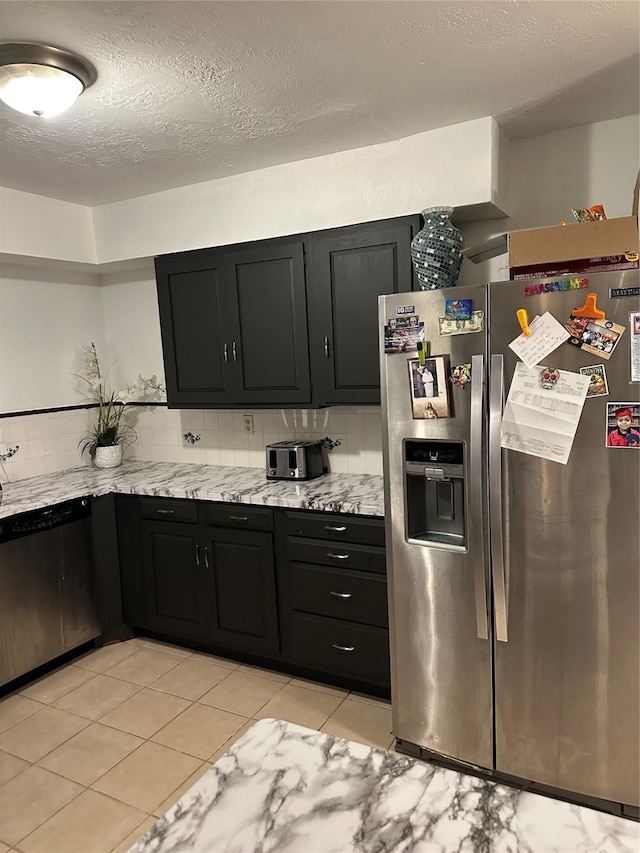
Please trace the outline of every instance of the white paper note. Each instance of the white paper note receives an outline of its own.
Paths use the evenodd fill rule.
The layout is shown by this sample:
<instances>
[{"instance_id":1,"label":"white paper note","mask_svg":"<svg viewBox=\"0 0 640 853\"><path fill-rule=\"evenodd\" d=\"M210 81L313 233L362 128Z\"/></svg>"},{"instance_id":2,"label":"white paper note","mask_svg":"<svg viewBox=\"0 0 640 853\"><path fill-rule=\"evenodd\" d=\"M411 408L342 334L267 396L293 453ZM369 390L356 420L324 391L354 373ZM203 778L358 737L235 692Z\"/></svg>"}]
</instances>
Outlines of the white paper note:
<instances>
[{"instance_id":1,"label":"white paper note","mask_svg":"<svg viewBox=\"0 0 640 853\"><path fill-rule=\"evenodd\" d=\"M565 464L568 460L589 384L589 377L568 371L559 371L559 378L554 388L550 390L542 388L540 378L544 368L539 367L529 368L519 362L515 370L504 411L501 426L501 447Z\"/></svg>"},{"instance_id":2,"label":"white paper note","mask_svg":"<svg viewBox=\"0 0 640 853\"><path fill-rule=\"evenodd\" d=\"M510 343L509 346L529 369L538 364L571 336L565 327L560 324L548 311L541 316L534 319L529 325L531 334L527 337L523 333Z\"/></svg>"},{"instance_id":3,"label":"white paper note","mask_svg":"<svg viewBox=\"0 0 640 853\"><path fill-rule=\"evenodd\" d=\"M632 312L630 316L631 344L630 342L631 358L631 382L640 382L640 312Z\"/></svg>"}]
</instances>

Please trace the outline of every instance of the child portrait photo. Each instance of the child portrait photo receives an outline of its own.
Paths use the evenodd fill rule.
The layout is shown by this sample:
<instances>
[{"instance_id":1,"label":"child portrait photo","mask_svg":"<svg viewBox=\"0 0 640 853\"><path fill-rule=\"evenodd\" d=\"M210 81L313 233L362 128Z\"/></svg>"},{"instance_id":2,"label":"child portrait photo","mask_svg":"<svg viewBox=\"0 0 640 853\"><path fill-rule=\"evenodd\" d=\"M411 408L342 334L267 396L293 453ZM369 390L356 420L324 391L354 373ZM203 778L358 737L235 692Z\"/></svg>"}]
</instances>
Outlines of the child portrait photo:
<instances>
[{"instance_id":1,"label":"child portrait photo","mask_svg":"<svg viewBox=\"0 0 640 853\"><path fill-rule=\"evenodd\" d=\"M640 403L607 403L607 431L606 446L618 448L630 448L640 449Z\"/></svg>"}]
</instances>

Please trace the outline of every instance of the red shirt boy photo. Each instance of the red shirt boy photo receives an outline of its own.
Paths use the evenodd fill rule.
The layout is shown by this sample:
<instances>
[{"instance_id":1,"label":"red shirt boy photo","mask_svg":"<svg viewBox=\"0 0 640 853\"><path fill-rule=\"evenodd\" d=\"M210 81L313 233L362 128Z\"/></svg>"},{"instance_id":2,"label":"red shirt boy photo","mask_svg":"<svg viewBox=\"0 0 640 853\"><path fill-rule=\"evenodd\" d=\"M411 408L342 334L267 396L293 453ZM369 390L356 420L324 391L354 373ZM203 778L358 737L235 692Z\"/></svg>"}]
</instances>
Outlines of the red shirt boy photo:
<instances>
[{"instance_id":1,"label":"red shirt boy photo","mask_svg":"<svg viewBox=\"0 0 640 853\"><path fill-rule=\"evenodd\" d=\"M632 421L632 410L627 407L617 409L615 415L617 422L617 427L608 434L607 441L607 446L614 447L640 447L640 432L631 427Z\"/></svg>"}]
</instances>

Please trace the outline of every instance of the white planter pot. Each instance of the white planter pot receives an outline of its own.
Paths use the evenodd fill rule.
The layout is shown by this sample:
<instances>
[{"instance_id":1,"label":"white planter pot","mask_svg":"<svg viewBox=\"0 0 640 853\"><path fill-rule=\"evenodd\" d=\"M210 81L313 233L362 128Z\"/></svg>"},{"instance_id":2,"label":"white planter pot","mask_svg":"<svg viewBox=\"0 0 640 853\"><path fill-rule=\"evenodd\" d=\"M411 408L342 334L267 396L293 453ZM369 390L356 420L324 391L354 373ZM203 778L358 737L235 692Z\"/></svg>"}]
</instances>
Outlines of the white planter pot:
<instances>
[{"instance_id":1,"label":"white planter pot","mask_svg":"<svg viewBox=\"0 0 640 853\"><path fill-rule=\"evenodd\" d=\"M120 465L122 460L122 445L119 444L111 446L97 446L94 461L94 467L103 469L116 467Z\"/></svg>"}]
</instances>

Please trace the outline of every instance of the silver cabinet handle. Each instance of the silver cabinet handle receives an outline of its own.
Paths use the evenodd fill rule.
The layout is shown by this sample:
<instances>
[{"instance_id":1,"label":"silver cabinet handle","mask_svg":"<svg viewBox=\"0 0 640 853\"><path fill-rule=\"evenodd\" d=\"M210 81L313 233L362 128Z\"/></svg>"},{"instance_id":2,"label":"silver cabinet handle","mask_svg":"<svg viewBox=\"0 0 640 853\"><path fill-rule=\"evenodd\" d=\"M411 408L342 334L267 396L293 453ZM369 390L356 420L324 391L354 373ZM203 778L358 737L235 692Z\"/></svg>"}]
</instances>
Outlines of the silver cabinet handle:
<instances>
[{"instance_id":1,"label":"silver cabinet handle","mask_svg":"<svg viewBox=\"0 0 640 853\"><path fill-rule=\"evenodd\" d=\"M233 359L234 363L237 362L237 352L236 341L232 341L232 351Z\"/></svg>"},{"instance_id":2,"label":"silver cabinet handle","mask_svg":"<svg viewBox=\"0 0 640 853\"><path fill-rule=\"evenodd\" d=\"M199 567L200 565L200 548L199 544L196 544L195 548L195 552L196 566Z\"/></svg>"},{"instance_id":3,"label":"silver cabinet handle","mask_svg":"<svg viewBox=\"0 0 640 853\"><path fill-rule=\"evenodd\" d=\"M233 521L243 522L247 522L248 521L248 517L238 516L230 516L229 519Z\"/></svg>"},{"instance_id":4,"label":"silver cabinet handle","mask_svg":"<svg viewBox=\"0 0 640 853\"><path fill-rule=\"evenodd\" d=\"M349 559L350 554L338 554L331 552L327 552L326 556L333 559L340 560L344 560Z\"/></svg>"},{"instance_id":5,"label":"silver cabinet handle","mask_svg":"<svg viewBox=\"0 0 640 853\"><path fill-rule=\"evenodd\" d=\"M337 644L331 644L334 649L346 652L352 652L355 650L355 646L345 646Z\"/></svg>"},{"instance_id":6,"label":"silver cabinet handle","mask_svg":"<svg viewBox=\"0 0 640 853\"><path fill-rule=\"evenodd\" d=\"M223 347L224 360L226 364L227 362L228 364L228 346L226 342Z\"/></svg>"},{"instance_id":7,"label":"silver cabinet handle","mask_svg":"<svg viewBox=\"0 0 640 853\"><path fill-rule=\"evenodd\" d=\"M209 550L207 546L205 546L204 549L204 556L205 568L209 569L210 567L209 554Z\"/></svg>"},{"instance_id":8,"label":"silver cabinet handle","mask_svg":"<svg viewBox=\"0 0 640 853\"><path fill-rule=\"evenodd\" d=\"M486 560L487 556L482 533L484 526L484 499L483 476L484 466L483 417L485 380L484 373L484 355L473 355L472 359L471 380L469 459L469 506L471 510L471 516L468 527L470 543L470 553L473 564L473 569L477 630L477 637L488 641L488 607L487 594L488 590Z\"/></svg>"},{"instance_id":9,"label":"silver cabinet handle","mask_svg":"<svg viewBox=\"0 0 640 853\"><path fill-rule=\"evenodd\" d=\"M174 510L170 509L158 509L156 510L157 514L170 516L174 515Z\"/></svg>"},{"instance_id":10,"label":"silver cabinet handle","mask_svg":"<svg viewBox=\"0 0 640 853\"><path fill-rule=\"evenodd\" d=\"M331 532L341 533L346 531L347 530L346 526L338 526L326 525L325 524L324 529Z\"/></svg>"},{"instance_id":11,"label":"silver cabinet handle","mask_svg":"<svg viewBox=\"0 0 640 853\"><path fill-rule=\"evenodd\" d=\"M500 444L501 421L504 396L504 362L502 353L491 356L491 367L489 397L489 474L490 534L495 613L496 637L498 641L508 642L508 585L505 568L503 539L504 533L502 503L502 450Z\"/></svg>"},{"instance_id":12,"label":"silver cabinet handle","mask_svg":"<svg viewBox=\"0 0 640 853\"><path fill-rule=\"evenodd\" d=\"M329 349L329 341L328 336L324 336L324 348L325 356L328 360L330 356Z\"/></svg>"},{"instance_id":13,"label":"silver cabinet handle","mask_svg":"<svg viewBox=\"0 0 640 853\"><path fill-rule=\"evenodd\" d=\"M330 595L331 595L337 598L344 599L349 599L353 596L352 595L351 593L346 593L334 591L330 591Z\"/></svg>"}]
</instances>

